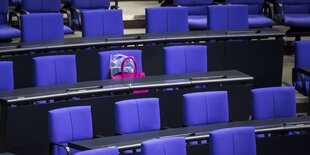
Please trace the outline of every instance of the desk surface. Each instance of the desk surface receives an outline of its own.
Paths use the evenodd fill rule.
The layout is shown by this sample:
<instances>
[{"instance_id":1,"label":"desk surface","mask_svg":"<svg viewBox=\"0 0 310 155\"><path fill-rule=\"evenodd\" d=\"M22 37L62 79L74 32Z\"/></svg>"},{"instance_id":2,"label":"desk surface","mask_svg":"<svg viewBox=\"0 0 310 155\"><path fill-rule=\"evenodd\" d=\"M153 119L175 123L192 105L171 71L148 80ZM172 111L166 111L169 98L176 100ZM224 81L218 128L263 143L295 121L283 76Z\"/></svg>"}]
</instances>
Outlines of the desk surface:
<instances>
[{"instance_id":1,"label":"desk surface","mask_svg":"<svg viewBox=\"0 0 310 155\"><path fill-rule=\"evenodd\" d=\"M173 33L171 32L165 33L143 34L133 34L117 36L101 37L94 37L76 38L61 40L39 41L30 42L26 42L7 44L0 44L0 55L15 54L19 54L36 51L42 51L66 49L84 48L93 46L94 47L98 46L99 47L118 45L132 45L152 43L163 43L167 42L188 41L199 41L214 40L221 39L219 40L238 39L255 39L272 37L281 38L286 34L276 29L268 28L266 29L255 30L233 31L194 31Z\"/></svg>"},{"instance_id":2,"label":"desk surface","mask_svg":"<svg viewBox=\"0 0 310 155\"><path fill-rule=\"evenodd\" d=\"M69 143L70 147L80 150L84 150L93 149L104 147L115 146L122 150L140 147L140 145L143 141L148 140L154 138L166 137L175 136L185 136L187 140L205 139L209 137L209 132L217 129L233 127L247 126L251 126L255 127L255 132L260 133L266 132L281 131L297 130L306 129L310 128L310 117L297 117L295 118L284 118L263 120L259 120L245 121L225 123L197 126L180 128L176 128L163 130L140 133L122 135L107 137L98 138L86 140L77 141Z\"/></svg>"},{"instance_id":3,"label":"desk surface","mask_svg":"<svg viewBox=\"0 0 310 155\"><path fill-rule=\"evenodd\" d=\"M80 95L102 93L108 93L118 91L130 91L138 89L163 88L172 87L189 86L193 86L199 84L211 84L231 82L252 82L254 78L250 76L236 70L229 70L227 71L215 71L203 73L199 73L179 75L171 75L149 76L140 78L109 80L82 82L73 84L57 85L41 87L37 87L21 89L17 89L12 91L4 91L0 92L0 96L1 100L6 102L6 104L11 103L15 103L25 101L30 101L46 99L51 98L59 98L66 97L68 98L74 96L76 97ZM198 77L198 79L190 79L194 77Z\"/></svg>"}]
</instances>

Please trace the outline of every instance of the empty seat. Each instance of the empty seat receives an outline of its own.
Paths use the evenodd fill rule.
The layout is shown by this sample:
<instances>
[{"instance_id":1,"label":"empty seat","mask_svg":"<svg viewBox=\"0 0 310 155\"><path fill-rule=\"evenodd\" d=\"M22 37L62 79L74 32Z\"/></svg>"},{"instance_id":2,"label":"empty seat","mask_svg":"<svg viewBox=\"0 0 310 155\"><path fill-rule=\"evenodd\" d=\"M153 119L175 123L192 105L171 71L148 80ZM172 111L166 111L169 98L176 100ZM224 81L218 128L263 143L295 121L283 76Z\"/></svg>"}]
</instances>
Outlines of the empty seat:
<instances>
[{"instance_id":1,"label":"empty seat","mask_svg":"<svg viewBox=\"0 0 310 155\"><path fill-rule=\"evenodd\" d=\"M142 143L141 148L142 155L186 155L186 147L185 138L183 137L172 137L170 138L162 138L150 140L146 141Z\"/></svg>"},{"instance_id":2,"label":"empty seat","mask_svg":"<svg viewBox=\"0 0 310 155\"><path fill-rule=\"evenodd\" d=\"M256 145L255 132L253 127L234 127L236 128L231 128L221 129L210 132L210 146L209 144L210 149L209 151L210 155L256 155Z\"/></svg>"},{"instance_id":3,"label":"empty seat","mask_svg":"<svg viewBox=\"0 0 310 155\"><path fill-rule=\"evenodd\" d=\"M86 10L88 11L83 11L81 12L82 18L82 35L83 37L92 36L105 36L118 35L122 35L124 34L124 30L122 14L122 10Z\"/></svg>"},{"instance_id":4,"label":"empty seat","mask_svg":"<svg viewBox=\"0 0 310 155\"><path fill-rule=\"evenodd\" d=\"M109 147L107 148L102 148L90 150L84 151L79 152L74 155L119 155L118 148L116 147Z\"/></svg>"},{"instance_id":5,"label":"empty seat","mask_svg":"<svg viewBox=\"0 0 310 155\"><path fill-rule=\"evenodd\" d=\"M164 57L165 69L164 67L165 74L182 74L200 72L207 72L207 46L199 45L185 45L183 46L173 46L165 47L164 50Z\"/></svg>"},{"instance_id":6,"label":"empty seat","mask_svg":"<svg viewBox=\"0 0 310 155\"><path fill-rule=\"evenodd\" d=\"M158 8L146 8L146 32L149 33L172 32L187 32L188 30L188 12L187 8L183 7L162 7Z\"/></svg>"},{"instance_id":7,"label":"empty seat","mask_svg":"<svg viewBox=\"0 0 310 155\"><path fill-rule=\"evenodd\" d=\"M13 70L13 62L11 61L0 61L0 91L12 90L14 89L14 85Z\"/></svg>"},{"instance_id":8,"label":"empty seat","mask_svg":"<svg viewBox=\"0 0 310 155\"><path fill-rule=\"evenodd\" d=\"M76 66L75 55L58 55L56 56L45 56L37 57L33 58L34 78L35 86L44 86L60 84L73 83L77 82L76 71Z\"/></svg>"},{"instance_id":9,"label":"empty seat","mask_svg":"<svg viewBox=\"0 0 310 155\"><path fill-rule=\"evenodd\" d=\"M242 30L247 29L249 28L248 15L248 6L246 5L212 5L208 6L208 29L211 30Z\"/></svg>"},{"instance_id":10,"label":"empty seat","mask_svg":"<svg viewBox=\"0 0 310 155\"><path fill-rule=\"evenodd\" d=\"M8 5L8 0L0 0L0 33L0 41L3 40L8 40L13 38L17 38L20 37L21 33L19 29L13 28L12 26L8 25L8 21L7 17L9 9Z\"/></svg>"},{"instance_id":11,"label":"empty seat","mask_svg":"<svg viewBox=\"0 0 310 155\"><path fill-rule=\"evenodd\" d=\"M67 154L65 148L69 149L72 154L77 152L79 150L71 149L67 146L69 141L74 141L93 138L92 117L91 110L91 106L78 106L74 107L70 107L55 109L48 112L48 122L49 140L51 144L50 151L55 155L63 155Z\"/></svg>"}]
</instances>

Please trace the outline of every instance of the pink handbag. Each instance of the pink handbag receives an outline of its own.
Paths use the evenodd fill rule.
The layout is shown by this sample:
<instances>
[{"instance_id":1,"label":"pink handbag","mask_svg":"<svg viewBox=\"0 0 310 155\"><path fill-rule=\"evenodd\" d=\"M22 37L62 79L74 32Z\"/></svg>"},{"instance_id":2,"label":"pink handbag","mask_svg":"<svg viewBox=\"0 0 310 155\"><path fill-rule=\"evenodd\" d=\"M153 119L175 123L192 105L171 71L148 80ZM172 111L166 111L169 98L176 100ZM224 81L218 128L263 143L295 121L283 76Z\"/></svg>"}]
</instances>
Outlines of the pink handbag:
<instances>
[{"instance_id":1,"label":"pink handbag","mask_svg":"<svg viewBox=\"0 0 310 155\"><path fill-rule=\"evenodd\" d=\"M132 78L145 77L145 73L143 72L138 72L137 69L137 64L135 58L132 56L127 56L123 61L121 65L121 73L117 74L113 76L111 76L111 79L115 79ZM124 70L124 66L126 61L129 61L127 60L132 60L134 63L135 67L134 69L134 73L125 73ZM147 93L150 91L148 90L137 90L133 91L133 94Z\"/></svg>"}]
</instances>

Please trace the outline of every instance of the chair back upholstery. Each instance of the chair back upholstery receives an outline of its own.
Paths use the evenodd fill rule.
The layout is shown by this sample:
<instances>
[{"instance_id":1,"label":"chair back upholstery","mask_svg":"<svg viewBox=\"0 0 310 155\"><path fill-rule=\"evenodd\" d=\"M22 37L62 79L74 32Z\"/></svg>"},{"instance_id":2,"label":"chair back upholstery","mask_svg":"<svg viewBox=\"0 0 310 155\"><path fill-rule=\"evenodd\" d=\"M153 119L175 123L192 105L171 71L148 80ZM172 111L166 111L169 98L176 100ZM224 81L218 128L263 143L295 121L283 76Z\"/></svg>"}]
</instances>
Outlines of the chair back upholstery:
<instances>
[{"instance_id":1,"label":"chair back upholstery","mask_svg":"<svg viewBox=\"0 0 310 155\"><path fill-rule=\"evenodd\" d=\"M227 91L216 91L212 92L206 92L190 93L183 95L183 115L184 125L188 126L203 125L211 124L216 123L221 123L228 122L229 120L229 115L228 102Z\"/></svg>"},{"instance_id":2,"label":"chair back upholstery","mask_svg":"<svg viewBox=\"0 0 310 155\"><path fill-rule=\"evenodd\" d=\"M90 150L84 151L79 152L73 155L119 155L119 151L117 147L109 147L107 148L102 148Z\"/></svg>"},{"instance_id":3,"label":"chair back upholstery","mask_svg":"<svg viewBox=\"0 0 310 155\"><path fill-rule=\"evenodd\" d=\"M284 14L309 14L310 12L310 1L306 0L276 0L277 3L279 3L283 4L283 8Z\"/></svg>"},{"instance_id":4,"label":"chair back upholstery","mask_svg":"<svg viewBox=\"0 0 310 155\"><path fill-rule=\"evenodd\" d=\"M0 0L0 5L1 3L0 8L0 24L6 24L7 22L7 17L8 9L9 3L8 5L8 0Z\"/></svg>"},{"instance_id":5,"label":"chair back upholstery","mask_svg":"<svg viewBox=\"0 0 310 155\"><path fill-rule=\"evenodd\" d=\"M110 6L110 0L71 0L71 3L72 7L79 9L108 9Z\"/></svg>"},{"instance_id":6,"label":"chair back upholstery","mask_svg":"<svg viewBox=\"0 0 310 155\"><path fill-rule=\"evenodd\" d=\"M239 155L256 155L256 145L255 132L253 127L237 127L233 128L229 128L221 129L210 132L210 155L234 155L232 154Z\"/></svg>"},{"instance_id":7,"label":"chair back upholstery","mask_svg":"<svg viewBox=\"0 0 310 155\"><path fill-rule=\"evenodd\" d=\"M118 35L122 35L124 34L124 30L122 14L122 10L86 10L88 11L83 11L81 12L82 22L82 35L83 37L92 36L105 36Z\"/></svg>"},{"instance_id":8,"label":"chair back upholstery","mask_svg":"<svg viewBox=\"0 0 310 155\"><path fill-rule=\"evenodd\" d=\"M200 72L207 72L207 46L197 45L186 45L184 46L173 46L165 47L164 50L165 73L166 74L182 74Z\"/></svg>"},{"instance_id":9,"label":"chair back upholstery","mask_svg":"<svg viewBox=\"0 0 310 155\"><path fill-rule=\"evenodd\" d=\"M115 118L116 132L120 134L125 134L143 132L157 130L161 129L160 128L160 120L159 99L157 98L143 98L141 99L132 99L121 101L115 103Z\"/></svg>"},{"instance_id":10,"label":"chair back upholstery","mask_svg":"<svg viewBox=\"0 0 310 155\"><path fill-rule=\"evenodd\" d=\"M268 88L259 88L251 90L252 98L252 118L255 119L268 119L272 118L291 117L296 117L296 102L295 91L294 87L270 87Z\"/></svg>"},{"instance_id":11,"label":"chair back upholstery","mask_svg":"<svg viewBox=\"0 0 310 155\"><path fill-rule=\"evenodd\" d=\"M146 21L147 23L146 28L146 32L149 33L171 32L187 32L188 30L188 12L187 8L183 7L160 7L158 8L146 8Z\"/></svg>"},{"instance_id":12,"label":"chair back upholstery","mask_svg":"<svg viewBox=\"0 0 310 155\"><path fill-rule=\"evenodd\" d=\"M183 137L173 137L169 138L162 138L150 140L143 142L141 148L142 155L186 155L186 145L185 138Z\"/></svg>"},{"instance_id":13,"label":"chair back upholstery","mask_svg":"<svg viewBox=\"0 0 310 155\"><path fill-rule=\"evenodd\" d=\"M248 17L248 6L246 5L211 5L213 6L208 6L208 29L211 30L234 30L247 29L249 28Z\"/></svg>"},{"instance_id":14,"label":"chair back upholstery","mask_svg":"<svg viewBox=\"0 0 310 155\"><path fill-rule=\"evenodd\" d=\"M237 4L248 5L248 13L251 14L261 14L263 13L263 9L265 1L266 0L226 0L228 3L233 4Z\"/></svg>"},{"instance_id":15,"label":"chair back upholstery","mask_svg":"<svg viewBox=\"0 0 310 155\"><path fill-rule=\"evenodd\" d=\"M22 41L36 41L51 40L64 39L64 32L63 25L64 27L63 19L63 15L58 13L37 13L35 14L30 14L22 15L21 18L22 28L21 26L22 34Z\"/></svg>"},{"instance_id":16,"label":"chair back upholstery","mask_svg":"<svg viewBox=\"0 0 310 155\"><path fill-rule=\"evenodd\" d=\"M27 11L32 13L53 12L59 12L61 5L61 0L22 0L22 9L26 10Z\"/></svg>"},{"instance_id":17,"label":"chair back upholstery","mask_svg":"<svg viewBox=\"0 0 310 155\"><path fill-rule=\"evenodd\" d=\"M206 15L207 13L207 7L208 5L212 5L213 1L214 0L174 0L174 4L176 5L183 6L188 8L188 15Z\"/></svg>"},{"instance_id":18,"label":"chair back upholstery","mask_svg":"<svg viewBox=\"0 0 310 155\"><path fill-rule=\"evenodd\" d=\"M133 56L135 59L137 63L138 68L138 72L142 72L142 51L140 50L115 50L111 51L107 51L99 52L99 62L100 66L99 69L100 76L100 80L110 79L110 59L111 55L120 54L122 54L128 56Z\"/></svg>"},{"instance_id":19,"label":"chair back upholstery","mask_svg":"<svg viewBox=\"0 0 310 155\"><path fill-rule=\"evenodd\" d=\"M57 55L55 56L42 56L33 58L34 75L35 79L35 86L44 86L60 84L74 83L77 82L76 69L76 64L75 55Z\"/></svg>"},{"instance_id":20,"label":"chair back upholstery","mask_svg":"<svg viewBox=\"0 0 310 155\"><path fill-rule=\"evenodd\" d=\"M13 68L13 62L11 61L0 61L0 91L12 90L14 89L14 85Z\"/></svg>"},{"instance_id":21,"label":"chair back upholstery","mask_svg":"<svg viewBox=\"0 0 310 155\"><path fill-rule=\"evenodd\" d=\"M301 41L296 41L295 50L295 68L300 67L306 67L310 66L310 62L308 58L310 57L310 41L308 40L305 40ZM297 75L296 80L296 82L301 82L300 75ZM306 81L310 81L310 77L306 76L305 79Z\"/></svg>"}]
</instances>

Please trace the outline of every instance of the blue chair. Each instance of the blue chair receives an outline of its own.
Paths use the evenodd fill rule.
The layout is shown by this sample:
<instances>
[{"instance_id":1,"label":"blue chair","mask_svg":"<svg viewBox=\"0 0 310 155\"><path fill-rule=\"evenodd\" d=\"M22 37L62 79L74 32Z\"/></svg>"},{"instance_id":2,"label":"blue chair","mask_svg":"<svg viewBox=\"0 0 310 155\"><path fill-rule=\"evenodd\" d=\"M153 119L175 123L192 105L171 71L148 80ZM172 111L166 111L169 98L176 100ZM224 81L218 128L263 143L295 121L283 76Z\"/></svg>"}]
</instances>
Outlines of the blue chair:
<instances>
[{"instance_id":1,"label":"blue chair","mask_svg":"<svg viewBox=\"0 0 310 155\"><path fill-rule=\"evenodd\" d=\"M293 72L292 82L296 89L301 93L306 96L310 95L309 94L309 91L310 77L302 74L298 71L299 66L300 67L309 67L310 65L310 60L309 62L310 54L310 41L306 40L302 41L297 41L295 45L295 67L294 67L292 72Z\"/></svg>"},{"instance_id":2,"label":"blue chair","mask_svg":"<svg viewBox=\"0 0 310 155\"><path fill-rule=\"evenodd\" d=\"M70 153L74 154L79 151L68 147L68 142L80 140L93 138L92 117L91 110L91 106L77 106L75 107L70 107L55 109L48 112L48 123L50 147L50 154L57 155L62 155Z\"/></svg>"},{"instance_id":3,"label":"blue chair","mask_svg":"<svg viewBox=\"0 0 310 155\"><path fill-rule=\"evenodd\" d=\"M164 50L164 60L165 66L164 71L165 69L165 74L182 74L200 72L207 72L207 46L199 45L187 45L183 46L173 46L165 47Z\"/></svg>"},{"instance_id":4,"label":"blue chair","mask_svg":"<svg viewBox=\"0 0 310 155\"><path fill-rule=\"evenodd\" d=\"M22 41L38 41L51 40L64 39L63 20L63 16L62 14L54 13L38 13L36 14L25 14L21 16L21 20L22 26L21 28L22 32Z\"/></svg>"},{"instance_id":5,"label":"blue chair","mask_svg":"<svg viewBox=\"0 0 310 155\"><path fill-rule=\"evenodd\" d=\"M13 38L17 38L20 37L21 33L20 30L19 30L8 25L8 21L7 17L9 9L8 5L8 0L0 0L0 32L0 40L9 40Z\"/></svg>"},{"instance_id":6,"label":"blue chair","mask_svg":"<svg viewBox=\"0 0 310 155\"><path fill-rule=\"evenodd\" d=\"M259 88L251 90L252 98L252 118L256 120L263 119L279 118L286 117L296 117L296 102L295 91L293 87L270 87L268 88Z\"/></svg>"},{"instance_id":7,"label":"blue chair","mask_svg":"<svg viewBox=\"0 0 310 155\"><path fill-rule=\"evenodd\" d=\"M146 32L149 33L171 32L187 32L188 30L188 12L187 8L183 7L162 7L158 8L147 8L145 9L146 13Z\"/></svg>"},{"instance_id":8,"label":"blue chair","mask_svg":"<svg viewBox=\"0 0 310 155\"><path fill-rule=\"evenodd\" d=\"M13 68L13 62L11 61L0 61L0 76L1 74L0 83L0 91L12 90L14 89L14 85Z\"/></svg>"},{"instance_id":9,"label":"blue chair","mask_svg":"<svg viewBox=\"0 0 310 155\"><path fill-rule=\"evenodd\" d=\"M120 101L115 103L115 129L118 134L126 134L151 131L158 130L160 130L160 118L159 99L157 98L143 98L141 99L132 99Z\"/></svg>"},{"instance_id":10,"label":"blue chair","mask_svg":"<svg viewBox=\"0 0 310 155\"><path fill-rule=\"evenodd\" d=\"M226 0L228 3L233 4L237 4L248 5L248 16L249 28L258 28L271 27L275 24L273 20L269 18L264 15L263 10L265 2L265 0ZM272 8L269 9L273 12Z\"/></svg>"},{"instance_id":11,"label":"blue chair","mask_svg":"<svg viewBox=\"0 0 310 155\"><path fill-rule=\"evenodd\" d=\"M142 143L141 148L142 155L186 155L186 145L185 138L183 137L173 137L169 138L162 138L149 140Z\"/></svg>"},{"instance_id":12,"label":"blue chair","mask_svg":"<svg viewBox=\"0 0 310 155\"><path fill-rule=\"evenodd\" d=\"M99 79L101 80L110 79L110 59L111 55L120 54L121 54L129 56L133 56L135 59L137 63L138 67L138 71L141 72L142 72L142 51L140 50L115 50L111 51L107 51L99 52L99 65L100 63L99 72L100 76Z\"/></svg>"},{"instance_id":13,"label":"blue chair","mask_svg":"<svg viewBox=\"0 0 310 155\"><path fill-rule=\"evenodd\" d=\"M86 10L88 11L83 11L81 12L82 22L82 35L83 37L94 36L105 36L118 35L122 35L124 34L124 30L122 14L122 10Z\"/></svg>"},{"instance_id":14,"label":"blue chair","mask_svg":"<svg viewBox=\"0 0 310 155\"><path fill-rule=\"evenodd\" d=\"M221 129L210 132L210 143L209 147L210 149L209 151L210 155L256 155L256 146L255 131L253 127L234 127L236 128L231 128Z\"/></svg>"},{"instance_id":15,"label":"blue chair","mask_svg":"<svg viewBox=\"0 0 310 155\"><path fill-rule=\"evenodd\" d=\"M189 8L188 9L188 21L189 29L194 30L198 30L207 29L207 21L208 23L207 14L207 10L208 6L213 4L213 0L175 0L174 3L174 5L176 5Z\"/></svg>"},{"instance_id":16,"label":"blue chair","mask_svg":"<svg viewBox=\"0 0 310 155\"><path fill-rule=\"evenodd\" d=\"M109 147L107 148L101 148L92 150L82 151L75 154L73 155L119 155L119 152L117 147Z\"/></svg>"},{"instance_id":17,"label":"blue chair","mask_svg":"<svg viewBox=\"0 0 310 155\"><path fill-rule=\"evenodd\" d=\"M244 5L211 5L209 6L208 7L208 29L211 30L244 30L249 29L248 14L248 6Z\"/></svg>"},{"instance_id":18,"label":"blue chair","mask_svg":"<svg viewBox=\"0 0 310 155\"><path fill-rule=\"evenodd\" d=\"M37 57L33 58L33 62L35 82L35 86L44 86L60 84L74 83L77 82L76 70L76 66L75 55L59 55L55 56L45 56Z\"/></svg>"}]
</instances>

